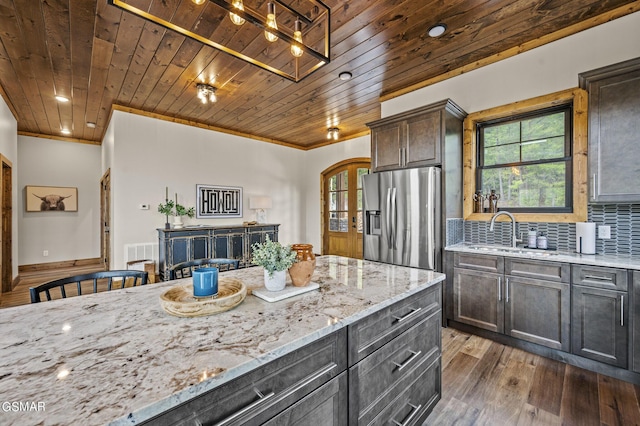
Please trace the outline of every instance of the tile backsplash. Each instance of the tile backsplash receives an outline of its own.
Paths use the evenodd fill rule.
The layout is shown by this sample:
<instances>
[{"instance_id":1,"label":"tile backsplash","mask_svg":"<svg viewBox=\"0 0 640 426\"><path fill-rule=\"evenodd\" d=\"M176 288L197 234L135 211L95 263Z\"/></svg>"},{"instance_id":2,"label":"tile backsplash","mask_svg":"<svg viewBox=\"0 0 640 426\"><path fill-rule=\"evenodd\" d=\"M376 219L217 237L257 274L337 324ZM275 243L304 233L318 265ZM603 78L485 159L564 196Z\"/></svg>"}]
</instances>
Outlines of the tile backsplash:
<instances>
[{"instance_id":1,"label":"tile backsplash","mask_svg":"<svg viewBox=\"0 0 640 426\"><path fill-rule=\"evenodd\" d=\"M588 222L595 222L596 226L606 225L611 227L611 239L596 239L596 253L601 254L619 254L640 255L640 204L594 204L588 206ZM457 229L460 225L453 222L457 219L449 219L447 223L447 244L452 244L463 241L468 243L481 244L492 244L511 245L511 222L496 222L495 231L489 232L489 222L479 221L464 221L462 241L454 239L460 235ZM529 228L544 232L548 236L548 246L563 251L575 251L575 223L564 223L518 222L516 231L518 238L524 238L526 243L526 235Z\"/></svg>"}]
</instances>

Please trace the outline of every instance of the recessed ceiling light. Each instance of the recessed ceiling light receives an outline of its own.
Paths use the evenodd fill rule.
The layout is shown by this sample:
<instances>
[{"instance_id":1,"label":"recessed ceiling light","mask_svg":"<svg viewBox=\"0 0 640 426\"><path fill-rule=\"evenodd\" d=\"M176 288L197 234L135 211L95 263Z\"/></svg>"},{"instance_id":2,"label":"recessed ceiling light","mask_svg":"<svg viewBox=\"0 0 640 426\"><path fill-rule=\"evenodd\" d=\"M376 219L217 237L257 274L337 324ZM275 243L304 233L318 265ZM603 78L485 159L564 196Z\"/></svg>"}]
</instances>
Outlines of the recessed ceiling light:
<instances>
[{"instance_id":1,"label":"recessed ceiling light","mask_svg":"<svg viewBox=\"0 0 640 426\"><path fill-rule=\"evenodd\" d=\"M96 123L92 122L86 122L86 126L89 128L96 128Z\"/></svg>"},{"instance_id":2,"label":"recessed ceiling light","mask_svg":"<svg viewBox=\"0 0 640 426\"><path fill-rule=\"evenodd\" d=\"M445 24L440 23L431 27L428 32L428 35L433 38L441 36L446 30L447 28Z\"/></svg>"},{"instance_id":3,"label":"recessed ceiling light","mask_svg":"<svg viewBox=\"0 0 640 426\"><path fill-rule=\"evenodd\" d=\"M68 102L69 100L68 98L60 95L56 95L55 98L58 101L64 103Z\"/></svg>"},{"instance_id":4,"label":"recessed ceiling light","mask_svg":"<svg viewBox=\"0 0 640 426\"><path fill-rule=\"evenodd\" d=\"M351 79L352 78L352 74L349 72L348 72L344 71L346 72L341 72L339 75L340 80L346 81Z\"/></svg>"},{"instance_id":5,"label":"recessed ceiling light","mask_svg":"<svg viewBox=\"0 0 640 426\"><path fill-rule=\"evenodd\" d=\"M70 135L71 133L71 131L65 128L63 128L62 130L61 128L61 133L65 135Z\"/></svg>"}]
</instances>

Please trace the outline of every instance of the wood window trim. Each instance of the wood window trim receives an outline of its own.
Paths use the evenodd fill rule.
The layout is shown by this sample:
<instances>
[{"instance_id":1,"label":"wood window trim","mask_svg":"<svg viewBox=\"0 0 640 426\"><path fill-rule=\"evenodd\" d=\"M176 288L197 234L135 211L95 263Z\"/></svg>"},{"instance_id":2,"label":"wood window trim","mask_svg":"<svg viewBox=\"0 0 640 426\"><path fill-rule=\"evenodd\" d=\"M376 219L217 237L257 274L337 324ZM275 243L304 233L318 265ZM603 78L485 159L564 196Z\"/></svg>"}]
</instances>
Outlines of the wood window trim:
<instances>
[{"instance_id":1,"label":"wood window trim","mask_svg":"<svg viewBox=\"0 0 640 426\"><path fill-rule=\"evenodd\" d=\"M475 191L477 155L477 146L476 123L503 118L553 106L569 103L573 103L573 213L513 213L518 222L581 222L587 220L587 199L588 195L587 178L587 161L588 143L587 139L588 121L588 96L585 90L578 88L570 89L469 114L464 121L463 150L463 212L464 220L489 221L494 214L488 213L473 213L473 198Z\"/></svg>"}]
</instances>

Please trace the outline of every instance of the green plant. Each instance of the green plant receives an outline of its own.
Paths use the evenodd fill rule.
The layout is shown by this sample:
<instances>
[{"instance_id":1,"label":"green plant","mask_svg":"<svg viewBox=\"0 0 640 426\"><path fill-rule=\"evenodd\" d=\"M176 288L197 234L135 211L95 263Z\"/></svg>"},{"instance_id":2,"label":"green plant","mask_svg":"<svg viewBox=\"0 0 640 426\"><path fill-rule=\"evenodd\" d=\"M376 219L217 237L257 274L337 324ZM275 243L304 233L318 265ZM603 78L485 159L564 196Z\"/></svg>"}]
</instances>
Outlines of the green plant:
<instances>
[{"instance_id":1,"label":"green plant","mask_svg":"<svg viewBox=\"0 0 640 426\"><path fill-rule=\"evenodd\" d=\"M175 203L171 200L167 200L166 203L162 204L162 203L158 205L158 211L166 216L172 216L174 215L173 210L175 206Z\"/></svg>"},{"instance_id":2,"label":"green plant","mask_svg":"<svg viewBox=\"0 0 640 426\"><path fill-rule=\"evenodd\" d=\"M176 204L175 208L176 216L187 216L192 219L195 215L195 211L194 207L187 208L179 204Z\"/></svg>"},{"instance_id":3,"label":"green plant","mask_svg":"<svg viewBox=\"0 0 640 426\"><path fill-rule=\"evenodd\" d=\"M274 271L284 271L291 267L297 260L297 253L292 250L290 246L284 246L278 242L271 241L267 234L265 243L254 243L252 246L252 263L256 265L261 266L267 271L270 277L273 276Z\"/></svg>"},{"instance_id":4,"label":"green plant","mask_svg":"<svg viewBox=\"0 0 640 426\"><path fill-rule=\"evenodd\" d=\"M171 200L167 200L167 202L163 204L159 204L158 211L166 216L187 216L192 219L195 215L195 211L194 207L187 208Z\"/></svg>"}]
</instances>

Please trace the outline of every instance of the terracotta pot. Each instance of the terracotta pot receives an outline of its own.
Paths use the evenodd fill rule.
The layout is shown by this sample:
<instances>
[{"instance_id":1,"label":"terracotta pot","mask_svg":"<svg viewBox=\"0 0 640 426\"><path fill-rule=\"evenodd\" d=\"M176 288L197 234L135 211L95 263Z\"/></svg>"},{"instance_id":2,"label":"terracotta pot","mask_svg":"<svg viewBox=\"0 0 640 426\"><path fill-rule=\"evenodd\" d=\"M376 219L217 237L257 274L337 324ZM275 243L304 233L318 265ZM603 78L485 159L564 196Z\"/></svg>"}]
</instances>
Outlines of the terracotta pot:
<instances>
[{"instance_id":1,"label":"terracotta pot","mask_svg":"<svg viewBox=\"0 0 640 426\"><path fill-rule=\"evenodd\" d=\"M290 247L297 252L297 261L289 270L293 286L303 287L310 283L316 264L316 260L313 251L313 246L310 244L294 244Z\"/></svg>"}]
</instances>

